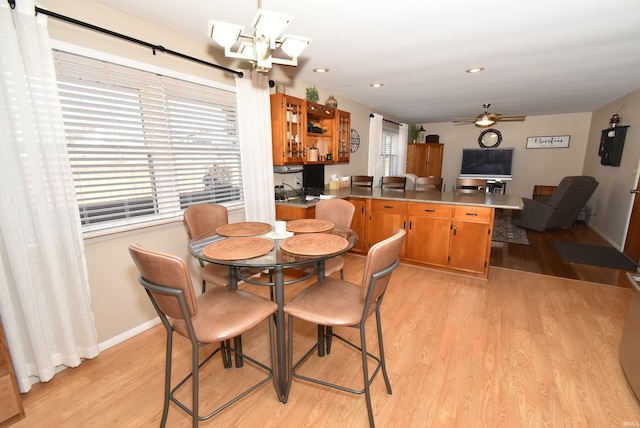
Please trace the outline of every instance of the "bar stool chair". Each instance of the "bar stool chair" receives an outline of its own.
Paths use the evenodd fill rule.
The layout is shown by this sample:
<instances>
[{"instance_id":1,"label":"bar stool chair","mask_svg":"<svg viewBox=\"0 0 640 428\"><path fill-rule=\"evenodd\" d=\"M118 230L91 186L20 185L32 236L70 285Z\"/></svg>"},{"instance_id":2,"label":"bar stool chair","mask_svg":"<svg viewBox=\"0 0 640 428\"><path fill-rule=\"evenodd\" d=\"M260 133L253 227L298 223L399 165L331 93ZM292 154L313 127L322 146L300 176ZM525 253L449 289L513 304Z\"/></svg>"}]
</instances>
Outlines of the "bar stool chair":
<instances>
[{"instance_id":1,"label":"bar stool chair","mask_svg":"<svg viewBox=\"0 0 640 428\"><path fill-rule=\"evenodd\" d=\"M458 178L455 183L454 190L455 193L486 193L487 182L485 179L469 178Z\"/></svg>"},{"instance_id":2,"label":"bar stool chair","mask_svg":"<svg viewBox=\"0 0 640 428\"><path fill-rule=\"evenodd\" d=\"M417 177L415 181L415 191L441 191L441 187L442 179L434 177Z\"/></svg>"},{"instance_id":3,"label":"bar stool chair","mask_svg":"<svg viewBox=\"0 0 640 428\"><path fill-rule=\"evenodd\" d=\"M337 225L345 226L350 228L354 217L355 207L352 203L342 199L327 199L318 201L315 207L315 218L330 221ZM339 271L341 280L344 278L344 257L341 255L325 260L325 265L324 272L327 277ZM310 273L315 269L315 265L304 265L298 269L306 274Z\"/></svg>"},{"instance_id":4,"label":"bar stool chair","mask_svg":"<svg viewBox=\"0 0 640 428\"><path fill-rule=\"evenodd\" d=\"M353 175L355 176L351 176L351 187L365 187L372 188L373 186L373 176L359 175Z\"/></svg>"},{"instance_id":5,"label":"bar stool chair","mask_svg":"<svg viewBox=\"0 0 640 428\"><path fill-rule=\"evenodd\" d=\"M299 294L283 308L288 317L288 333L289 339L288 364L290 368L289 391L292 377L356 394L365 394L370 428L375 426L370 393L370 385L381 368L388 394L392 392L386 369L381 323L380 308L392 272L399 263L399 253L405 238L405 230L398 230L394 235L372 246L368 252L360 286L343 280L327 277L311 285ZM302 375L298 370L309 357L327 341L327 354L330 354L329 337L334 337L352 348L359 350L361 355L364 385L363 389L355 389ZM313 323L327 327L327 337L321 337L299 361L293 364L293 331L294 317ZM379 351L379 357L367 351L365 325L368 317L375 312ZM360 331L360 346L332 332L333 327L354 327ZM377 363L373 374L369 377L368 362L369 357ZM338 361L342 365L345 361Z\"/></svg>"},{"instance_id":6,"label":"bar stool chair","mask_svg":"<svg viewBox=\"0 0 640 428\"><path fill-rule=\"evenodd\" d=\"M197 427L199 421L207 420L267 382L274 376L271 368L227 345L230 338L238 336L268 319L269 325L271 356L271 367L274 360L274 314L277 309L277 304L261 297L241 290L233 290L226 287L215 287L196 298L188 267L183 260L174 256L146 249L136 244L131 244L128 249L140 273L139 282L145 289L166 331L166 351L164 401L161 424L165 428L170 400L192 417L192 426ZM199 415L199 372L212 357L221 350L239 355L266 373L265 377L205 416ZM191 358L193 371L171 389L173 332L188 339L192 346ZM175 393L190 379L192 379L192 404L190 408L176 398ZM216 349L200 363L199 351L203 346L220 341L221 346Z\"/></svg>"},{"instance_id":7,"label":"bar stool chair","mask_svg":"<svg viewBox=\"0 0 640 428\"><path fill-rule=\"evenodd\" d=\"M214 230L218 227L228 224L228 211L225 206L217 204L208 204L202 204L192 205L184 211L183 216L188 235L190 239L203 233ZM218 286L229 286L230 282L229 273L229 267L205 262L199 259L199 263L201 267L202 289L202 293L206 292L206 287L207 283ZM261 271L258 269L251 269L243 268L241 271L244 276L251 276Z\"/></svg>"},{"instance_id":8,"label":"bar stool chair","mask_svg":"<svg viewBox=\"0 0 640 428\"><path fill-rule=\"evenodd\" d=\"M406 185L406 177L398 176L385 176L381 178L381 189L405 189Z\"/></svg>"}]
</instances>

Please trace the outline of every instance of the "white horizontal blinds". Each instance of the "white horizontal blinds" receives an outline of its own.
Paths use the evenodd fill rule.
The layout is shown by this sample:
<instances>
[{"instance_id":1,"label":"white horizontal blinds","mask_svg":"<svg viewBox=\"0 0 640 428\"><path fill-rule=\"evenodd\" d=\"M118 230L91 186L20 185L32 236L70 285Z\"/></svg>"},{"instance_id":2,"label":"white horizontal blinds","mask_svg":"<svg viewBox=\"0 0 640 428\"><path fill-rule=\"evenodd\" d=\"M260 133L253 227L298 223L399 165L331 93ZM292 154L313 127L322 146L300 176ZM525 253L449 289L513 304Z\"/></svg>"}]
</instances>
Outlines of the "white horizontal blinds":
<instances>
[{"instance_id":1,"label":"white horizontal blinds","mask_svg":"<svg viewBox=\"0 0 640 428\"><path fill-rule=\"evenodd\" d=\"M386 123L388 122L383 122L381 149L380 177L397 175L399 170L398 167L399 131L397 125Z\"/></svg>"},{"instance_id":2,"label":"white horizontal blinds","mask_svg":"<svg viewBox=\"0 0 640 428\"><path fill-rule=\"evenodd\" d=\"M86 232L179 217L184 209L193 204L206 202L229 203L242 201L242 186L240 168L240 153L237 135L236 96L233 92L62 52L54 52L67 139L82 223Z\"/></svg>"}]
</instances>

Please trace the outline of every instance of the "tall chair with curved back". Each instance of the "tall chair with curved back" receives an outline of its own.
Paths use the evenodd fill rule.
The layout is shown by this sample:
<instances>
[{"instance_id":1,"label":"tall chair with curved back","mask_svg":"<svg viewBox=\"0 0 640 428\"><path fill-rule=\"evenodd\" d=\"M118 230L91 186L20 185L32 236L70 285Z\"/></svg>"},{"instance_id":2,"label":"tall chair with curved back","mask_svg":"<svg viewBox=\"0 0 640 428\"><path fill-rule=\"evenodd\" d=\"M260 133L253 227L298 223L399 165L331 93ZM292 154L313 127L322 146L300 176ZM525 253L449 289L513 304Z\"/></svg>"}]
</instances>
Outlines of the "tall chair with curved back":
<instances>
[{"instance_id":1,"label":"tall chair with curved back","mask_svg":"<svg viewBox=\"0 0 640 428\"><path fill-rule=\"evenodd\" d=\"M385 176L381 178L381 189L405 189L406 185L406 177L402 176Z\"/></svg>"},{"instance_id":2,"label":"tall chair with curved back","mask_svg":"<svg viewBox=\"0 0 640 428\"><path fill-rule=\"evenodd\" d=\"M386 368L381 323L380 307L392 273L399 263L399 254L407 232L398 230L394 235L372 246L367 255L361 283L357 285L340 279L326 277L311 285L285 305L284 310L288 317L288 331L289 339L288 366L293 377L356 394L365 394L370 427L374 427L374 417L371 402L370 385L381 368L388 394L392 392ZM310 356L331 336L353 348L359 350L362 361L362 370L364 385L363 389L355 389L302 375L299 371L305 361L311 364ZM327 337L322 336L297 363L293 364L293 323L294 317L327 327ZM379 352L379 357L367 351L365 326L367 318L375 312ZM348 327L357 328L360 333L360 346L332 332L333 327ZM368 366L369 357L377 363L370 377ZM344 361L338 361L340 367ZM327 353L331 352L328 345Z\"/></svg>"},{"instance_id":3,"label":"tall chair with curved back","mask_svg":"<svg viewBox=\"0 0 640 428\"><path fill-rule=\"evenodd\" d=\"M214 230L218 227L228 224L228 212L225 206L217 204L198 204L187 208L184 212L184 221L189 237L192 238L206 232ZM206 292L206 284L209 283L218 286L227 286L230 284L229 273L229 268L225 266L213 264L205 264L201 259L198 260L201 266L202 292ZM260 269L241 268L242 276L250 276L261 271Z\"/></svg>"},{"instance_id":4,"label":"tall chair with curved back","mask_svg":"<svg viewBox=\"0 0 640 428\"><path fill-rule=\"evenodd\" d=\"M373 186L373 176L359 175L353 175L355 176L351 176L351 187L365 187L372 188Z\"/></svg>"},{"instance_id":5,"label":"tall chair with curved back","mask_svg":"<svg viewBox=\"0 0 640 428\"><path fill-rule=\"evenodd\" d=\"M185 224L189 238L193 238L203 233L214 230L218 227L228 224L228 212L226 206L215 204L197 204L189 207L185 210L183 215ZM230 284L229 275L229 268L225 266L213 264L205 264L201 259L199 261L201 267L202 289L203 294L206 290L206 284L208 283L219 286L227 286Z\"/></svg>"},{"instance_id":6,"label":"tall chair with curved back","mask_svg":"<svg viewBox=\"0 0 640 428\"><path fill-rule=\"evenodd\" d=\"M166 349L164 401L161 423L161 428L166 425L170 400L191 416L193 427L197 427L199 421L210 418L272 379L272 369L265 365L229 346L223 349L232 337L238 336L268 319L269 323L271 358L273 367L274 345L273 337L274 327L274 314L277 309L277 304L261 297L241 290L235 290L225 287L216 287L196 297L189 270L184 260L171 255L146 249L136 244L131 244L128 250L140 273L139 281L146 291L166 331ZM242 392L205 416L199 416L199 372L212 357L220 350L235 353L265 372L266 376L247 388ZM174 332L188 339L191 343L191 372L172 388L171 384L173 336ZM176 398L175 393L192 378L192 404L190 408ZM200 363L199 351L203 346L220 341L221 345ZM257 378L252 374L251 380Z\"/></svg>"},{"instance_id":7,"label":"tall chair with curved back","mask_svg":"<svg viewBox=\"0 0 640 428\"><path fill-rule=\"evenodd\" d=\"M486 193L487 182L485 179L471 178L458 178L455 183L454 190L455 193L475 193L479 194L482 193Z\"/></svg>"},{"instance_id":8,"label":"tall chair with curved back","mask_svg":"<svg viewBox=\"0 0 640 428\"><path fill-rule=\"evenodd\" d=\"M354 217L355 207L352 203L342 199L327 199L318 201L315 207L315 218L330 221L337 225L345 226L350 228ZM344 257L341 255L325 260L325 265L324 272L327 277L339 271L342 279L344 278L343 267L344 269ZM299 269L305 273L309 273L316 267L308 265L305 265Z\"/></svg>"},{"instance_id":9,"label":"tall chair with curved back","mask_svg":"<svg viewBox=\"0 0 640 428\"><path fill-rule=\"evenodd\" d=\"M441 187L442 179L434 177L417 177L415 181L415 191L441 191Z\"/></svg>"}]
</instances>

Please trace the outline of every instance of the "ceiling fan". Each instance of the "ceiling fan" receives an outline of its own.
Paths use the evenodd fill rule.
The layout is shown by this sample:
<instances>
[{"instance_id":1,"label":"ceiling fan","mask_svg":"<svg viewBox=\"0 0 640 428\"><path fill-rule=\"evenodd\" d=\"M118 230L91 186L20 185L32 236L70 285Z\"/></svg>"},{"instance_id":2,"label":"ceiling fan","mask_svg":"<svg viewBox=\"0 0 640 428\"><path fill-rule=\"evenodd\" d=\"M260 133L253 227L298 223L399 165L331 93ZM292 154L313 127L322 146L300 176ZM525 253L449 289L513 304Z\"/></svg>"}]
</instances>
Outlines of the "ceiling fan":
<instances>
[{"instance_id":1,"label":"ceiling fan","mask_svg":"<svg viewBox=\"0 0 640 428\"><path fill-rule=\"evenodd\" d=\"M479 127L487 127L492 125L497 122L518 121L524 121L526 117L525 115L503 115L500 113L489 113L488 110L491 104L485 103L483 105L484 109L484 113L479 115L475 118L454 118L452 122L459 124L468 124L472 123Z\"/></svg>"}]
</instances>

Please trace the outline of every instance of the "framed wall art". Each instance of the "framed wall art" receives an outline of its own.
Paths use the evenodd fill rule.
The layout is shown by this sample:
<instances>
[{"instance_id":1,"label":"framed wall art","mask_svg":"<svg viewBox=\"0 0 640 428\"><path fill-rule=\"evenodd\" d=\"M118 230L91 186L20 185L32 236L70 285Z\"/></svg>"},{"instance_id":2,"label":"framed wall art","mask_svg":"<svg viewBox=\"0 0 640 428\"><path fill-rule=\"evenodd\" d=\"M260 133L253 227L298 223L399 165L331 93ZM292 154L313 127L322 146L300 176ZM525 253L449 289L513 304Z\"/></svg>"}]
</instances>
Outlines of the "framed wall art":
<instances>
[{"instance_id":1,"label":"framed wall art","mask_svg":"<svg viewBox=\"0 0 640 428\"><path fill-rule=\"evenodd\" d=\"M526 149L551 148L568 148L569 146L570 136L567 135L563 136L545 136L527 137Z\"/></svg>"}]
</instances>

